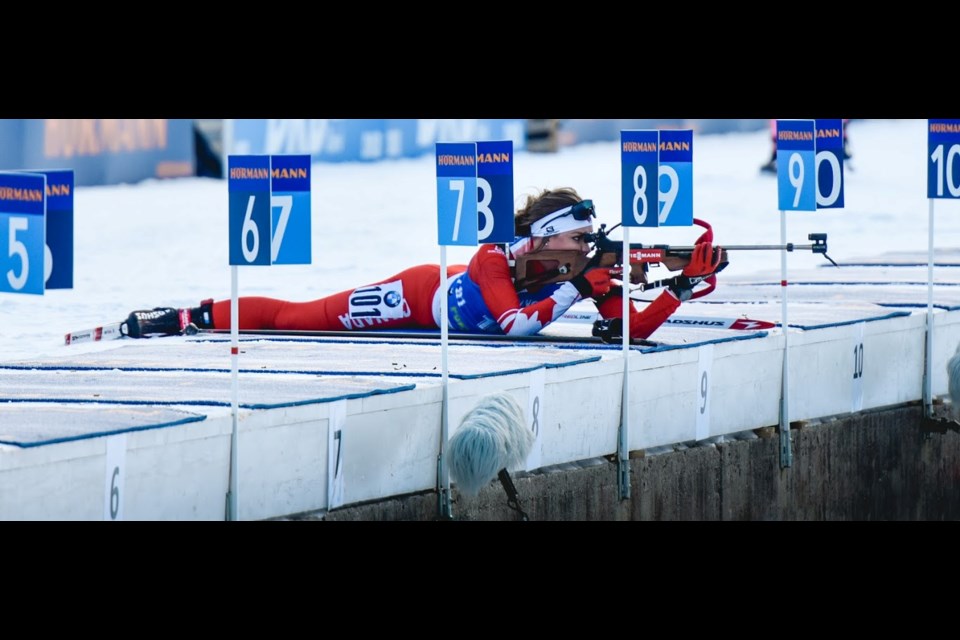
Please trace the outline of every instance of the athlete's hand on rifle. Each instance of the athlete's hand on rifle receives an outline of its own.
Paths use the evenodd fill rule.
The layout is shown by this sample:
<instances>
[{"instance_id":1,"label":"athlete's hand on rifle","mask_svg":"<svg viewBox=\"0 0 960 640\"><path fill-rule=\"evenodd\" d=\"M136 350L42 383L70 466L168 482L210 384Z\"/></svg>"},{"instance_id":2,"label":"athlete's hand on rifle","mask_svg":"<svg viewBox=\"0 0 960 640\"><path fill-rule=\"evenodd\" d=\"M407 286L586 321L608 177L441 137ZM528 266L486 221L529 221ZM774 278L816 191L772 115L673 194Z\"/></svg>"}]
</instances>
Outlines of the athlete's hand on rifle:
<instances>
[{"instance_id":1,"label":"athlete's hand on rifle","mask_svg":"<svg viewBox=\"0 0 960 640\"><path fill-rule=\"evenodd\" d=\"M690 261L682 271L681 275L673 279L673 283L668 286L681 302L689 301L693 296L693 290L695 286L706 280L713 278L709 289L697 295L704 295L712 291L715 286L715 279L713 275L721 266L722 247L715 246L709 241L697 242L692 252Z\"/></svg>"},{"instance_id":2,"label":"athlete's hand on rifle","mask_svg":"<svg viewBox=\"0 0 960 640\"><path fill-rule=\"evenodd\" d=\"M572 279L572 282L580 294L582 298L599 297L609 293L611 286L611 268L593 268L580 273ZM614 271L619 274L619 269Z\"/></svg>"},{"instance_id":3,"label":"athlete's hand on rifle","mask_svg":"<svg viewBox=\"0 0 960 640\"><path fill-rule=\"evenodd\" d=\"M686 276L707 276L717 271L720 264L722 252L722 248L718 246L714 247L711 241L703 241L697 243L692 251L690 261L686 267L682 270L682 274Z\"/></svg>"}]
</instances>

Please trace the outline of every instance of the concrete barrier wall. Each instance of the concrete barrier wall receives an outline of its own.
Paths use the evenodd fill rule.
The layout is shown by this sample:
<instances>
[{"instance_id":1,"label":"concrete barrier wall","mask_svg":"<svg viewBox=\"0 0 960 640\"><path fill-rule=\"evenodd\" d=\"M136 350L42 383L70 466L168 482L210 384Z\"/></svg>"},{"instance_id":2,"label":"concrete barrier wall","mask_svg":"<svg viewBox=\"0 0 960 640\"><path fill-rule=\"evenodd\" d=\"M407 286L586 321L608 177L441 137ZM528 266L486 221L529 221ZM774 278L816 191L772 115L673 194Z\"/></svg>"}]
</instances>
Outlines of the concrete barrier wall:
<instances>
[{"instance_id":1,"label":"concrete barrier wall","mask_svg":"<svg viewBox=\"0 0 960 640\"><path fill-rule=\"evenodd\" d=\"M531 521L626 520L654 521L675 520L739 521L758 520L960 520L960 435L941 421L925 421L920 403L794 424L791 431L793 459L791 467L780 468L778 435L773 427L751 431L748 438L632 458L630 499L620 500L616 464L603 458L544 468L533 474L513 473L521 507ZM348 520L435 520L438 500L433 491L330 511L299 514L285 519ZM496 480L474 497L461 496L453 489L453 515L456 520L519 520L521 515L507 505L506 493ZM946 405L939 405L939 416L946 416Z\"/></svg>"}]
</instances>

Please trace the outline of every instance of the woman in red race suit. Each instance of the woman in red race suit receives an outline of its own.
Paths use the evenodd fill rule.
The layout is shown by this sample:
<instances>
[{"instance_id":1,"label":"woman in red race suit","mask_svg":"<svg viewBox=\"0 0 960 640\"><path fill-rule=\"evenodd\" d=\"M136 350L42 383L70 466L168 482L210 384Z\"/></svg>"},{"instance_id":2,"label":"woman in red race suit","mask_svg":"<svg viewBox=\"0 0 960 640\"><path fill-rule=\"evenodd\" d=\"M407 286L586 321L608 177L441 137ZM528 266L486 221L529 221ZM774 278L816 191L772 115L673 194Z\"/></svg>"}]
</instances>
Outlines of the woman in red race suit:
<instances>
[{"instance_id":1,"label":"woman in red race suit","mask_svg":"<svg viewBox=\"0 0 960 640\"><path fill-rule=\"evenodd\" d=\"M593 299L603 319L621 318L623 288L611 280L621 269L589 267L565 281L530 285L528 277L519 282L516 275L517 260L526 258L529 265L538 252L572 251L585 257L592 249L587 236L593 231L594 208L591 200L583 200L573 188L557 188L530 196L515 216L516 239L508 245L482 244L467 265L448 265L446 282L441 288L440 267L434 263L414 266L382 280L312 301L298 302L258 296L239 297L239 330L294 330L437 329L440 325L440 295L448 295L449 328L454 332L519 336L534 335L566 312L574 303L587 298ZM641 311L631 304L630 338L644 339L654 332L689 297L695 284L718 269L720 251L713 247L709 230L698 240L690 262L683 270L681 277ZM199 328L231 329L231 300L204 300L199 307L187 309L161 308L131 313L126 324L127 334L133 337L180 334L191 324Z\"/></svg>"}]
</instances>

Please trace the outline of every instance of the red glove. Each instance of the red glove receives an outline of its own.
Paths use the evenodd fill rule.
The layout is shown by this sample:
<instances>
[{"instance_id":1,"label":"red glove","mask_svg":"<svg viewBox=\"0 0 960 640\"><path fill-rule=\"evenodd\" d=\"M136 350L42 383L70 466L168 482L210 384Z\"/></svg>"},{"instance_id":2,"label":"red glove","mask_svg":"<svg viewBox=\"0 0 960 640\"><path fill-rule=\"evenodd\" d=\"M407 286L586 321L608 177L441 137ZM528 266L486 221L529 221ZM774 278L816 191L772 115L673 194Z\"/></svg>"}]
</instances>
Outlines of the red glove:
<instances>
[{"instance_id":1,"label":"red glove","mask_svg":"<svg viewBox=\"0 0 960 640\"><path fill-rule=\"evenodd\" d=\"M698 242L692 251L690 263L683 269L682 274L688 276L708 276L716 271L720 264L722 250L720 246L714 247L711 242Z\"/></svg>"},{"instance_id":2,"label":"red glove","mask_svg":"<svg viewBox=\"0 0 960 640\"><path fill-rule=\"evenodd\" d=\"M572 281L582 298L595 297L599 297L605 295L610 291L611 285L611 269L607 268L595 268L573 277Z\"/></svg>"}]
</instances>

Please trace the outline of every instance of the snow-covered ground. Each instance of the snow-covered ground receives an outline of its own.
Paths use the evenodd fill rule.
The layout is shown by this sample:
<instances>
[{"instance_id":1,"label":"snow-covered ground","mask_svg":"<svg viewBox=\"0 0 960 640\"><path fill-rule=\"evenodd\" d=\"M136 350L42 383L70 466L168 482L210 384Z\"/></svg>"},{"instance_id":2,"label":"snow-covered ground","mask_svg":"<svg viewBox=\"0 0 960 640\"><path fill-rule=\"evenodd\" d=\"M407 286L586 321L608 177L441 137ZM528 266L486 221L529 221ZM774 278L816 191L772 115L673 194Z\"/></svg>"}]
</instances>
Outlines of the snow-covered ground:
<instances>
[{"instance_id":1,"label":"snow-covered ground","mask_svg":"<svg viewBox=\"0 0 960 640\"><path fill-rule=\"evenodd\" d=\"M75 288L49 291L42 296L0 293L0 362L108 348L117 344L63 346L64 333L126 318L131 310L165 306L195 306L202 298L229 298L232 272L228 259L228 197L226 180L183 178L117 186L75 188ZM313 264L307 265L239 268L239 295L264 295L295 300L312 299L384 278L415 263L438 262L435 159L429 154L420 158L367 163L317 164L312 168ZM830 256L839 262L894 251L927 252L929 201L926 196L926 120L868 120L853 122L848 129L853 157L845 174L845 208L787 213L787 241L807 245L810 232L828 233ZM771 148L768 132L694 136L694 214L712 223L719 245L781 244L776 177L758 173ZM620 153L616 141L565 147L555 154L518 153L514 160L514 188L518 201L544 187L571 186L596 203L599 220L611 226L620 221ZM731 264L719 277L718 293L722 292L724 279L780 270L779 251L744 251L731 254ZM936 249L960 246L960 202L936 200ZM631 242L690 245L700 232L698 227L631 230ZM788 269L805 269L825 263L823 257L799 251L788 255ZM474 250L464 247L447 247L448 264L466 262Z\"/></svg>"}]
</instances>

